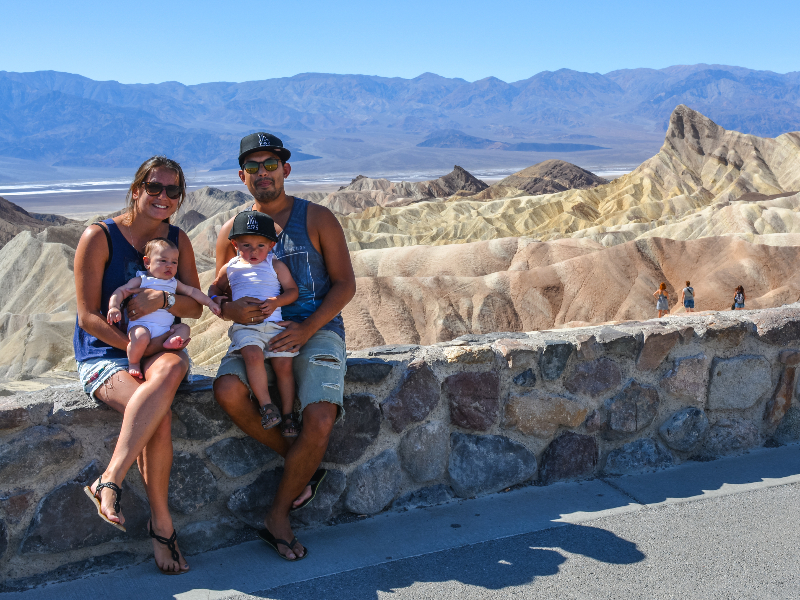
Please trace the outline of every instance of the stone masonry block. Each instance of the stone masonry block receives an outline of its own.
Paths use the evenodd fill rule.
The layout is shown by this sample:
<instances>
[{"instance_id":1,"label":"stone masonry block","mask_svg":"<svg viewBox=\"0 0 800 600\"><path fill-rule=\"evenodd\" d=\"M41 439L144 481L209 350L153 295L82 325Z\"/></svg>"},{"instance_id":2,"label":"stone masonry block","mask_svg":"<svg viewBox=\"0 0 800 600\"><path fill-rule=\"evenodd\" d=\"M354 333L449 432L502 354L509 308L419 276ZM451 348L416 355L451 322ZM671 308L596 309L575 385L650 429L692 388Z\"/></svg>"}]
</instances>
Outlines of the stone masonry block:
<instances>
[{"instance_id":1,"label":"stone masonry block","mask_svg":"<svg viewBox=\"0 0 800 600\"><path fill-rule=\"evenodd\" d=\"M542 483L549 484L560 480L577 479L589 477L593 474L598 462L598 447L595 438L567 431L563 433L549 444L542 457L540 472L540 479Z\"/></svg>"},{"instance_id":2,"label":"stone masonry block","mask_svg":"<svg viewBox=\"0 0 800 600\"><path fill-rule=\"evenodd\" d=\"M712 364L708 403L710 409L745 409L754 405L772 390L771 364L762 356L743 355L727 359L716 358Z\"/></svg>"},{"instance_id":3,"label":"stone masonry block","mask_svg":"<svg viewBox=\"0 0 800 600\"><path fill-rule=\"evenodd\" d=\"M323 461L341 464L349 464L357 461L376 440L380 431L381 419L380 410L371 395L365 394L348 394L344 398L345 417L334 425L328 447Z\"/></svg>"},{"instance_id":4,"label":"stone masonry block","mask_svg":"<svg viewBox=\"0 0 800 600\"><path fill-rule=\"evenodd\" d=\"M669 393L700 407L705 406L708 387L710 360L703 354L692 356L675 360L673 368L661 379L660 387Z\"/></svg>"},{"instance_id":5,"label":"stone masonry block","mask_svg":"<svg viewBox=\"0 0 800 600\"><path fill-rule=\"evenodd\" d=\"M656 416L659 404L659 397L656 389L649 386L644 386L635 381L631 381L617 396L607 401L606 406L608 414L610 430L621 434L627 434L642 430L650 424Z\"/></svg>"},{"instance_id":6,"label":"stone masonry block","mask_svg":"<svg viewBox=\"0 0 800 600\"><path fill-rule=\"evenodd\" d=\"M356 468L350 475L345 498L345 506L350 511L359 514L374 514L380 512L396 497L400 489L401 478L400 465L396 452L392 449L388 449L377 456Z\"/></svg>"},{"instance_id":7,"label":"stone masonry block","mask_svg":"<svg viewBox=\"0 0 800 600\"><path fill-rule=\"evenodd\" d=\"M502 436L488 435L481 436L452 433L450 437L451 450L448 471L456 495L463 498L471 497L485 493L495 492L527 480L535 476L537 468L537 462L534 454L520 444Z\"/></svg>"},{"instance_id":8,"label":"stone masonry block","mask_svg":"<svg viewBox=\"0 0 800 600\"><path fill-rule=\"evenodd\" d=\"M583 394L596 398L617 387L621 383L622 375L620 368L614 361L606 357L601 357L594 360L578 363L564 382L564 387L573 394Z\"/></svg>"},{"instance_id":9,"label":"stone masonry block","mask_svg":"<svg viewBox=\"0 0 800 600\"><path fill-rule=\"evenodd\" d=\"M449 434L448 427L440 422L432 422L416 427L408 431L400 441L399 454L402 466L415 482L420 483L435 480L442 476L447 466L449 451Z\"/></svg>"},{"instance_id":10,"label":"stone masonry block","mask_svg":"<svg viewBox=\"0 0 800 600\"><path fill-rule=\"evenodd\" d=\"M449 403L451 423L463 428L478 431L486 431L496 422L499 411L499 376L493 372L461 372L447 377L443 383L443 391Z\"/></svg>"},{"instance_id":11,"label":"stone masonry block","mask_svg":"<svg viewBox=\"0 0 800 600\"><path fill-rule=\"evenodd\" d=\"M12 439L0 445L0 480L5 485L18 485L34 480L42 470L53 470L71 464L81 456L81 443L72 437L67 430L59 426L34 426L19 433Z\"/></svg>"},{"instance_id":12,"label":"stone masonry block","mask_svg":"<svg viewBox=\"0 0 800 600\"><path fill-rule=\"evenodd\" d=\"M709 428L709 421L704 411L695 407L687 407L672 414L659 428L659 434L668 446L673 449L684 452L688 452L695 448L703 439Z\"/></svg>"},{"instance_id":13,"label":"stone masonry block","mask_svg":"<svg viewBox=\"0 0 800 600\"><path fill-rule=\"evenodd\" d=\"M583 403L573 399L536 392L523 395L514 395L509 398L505 408L504 426L509 428L513 427L525 434L545 439L551 438L558 430L559 426L574 427L581 425L586 417L588 409Z\"/></svg>"},{"instance_id":14,"label":"stone masonry block","mask_svg":"<svg viewBox=\"0 0 800 600\"><path fill-rule=\"evenodd\" d=\"M540 369L544 380L554 380L560 378L570 357L574 350L574 346L570 343L563 341L548 341L540 357Z\"/></svg>"},{"instance_id":15,"label":"stone masonry block","mask_svg":"<svg viewBox=\"0 0 800 600\"><path fill-rule=\"evenodd\" d=\"M409 364L400 382L390 395L381 405L382 414L389 422L395 432L400 433L411 423L422 421L439 402L441 389L441 385L430 367L422 360L416 360Z\"/></svg>"},{"instance_id":16,"label":"stone masonry block","mask_svg":"<svg viewBox=\"0 0 800 600\"><path fill-rule=\"evenodd\" d=\"M644 341L636 363L637 370L645 371L650 371L658 368L681 337L680 331L669 331L655 330L644 333Z\"/></svg>"}]
</instances>

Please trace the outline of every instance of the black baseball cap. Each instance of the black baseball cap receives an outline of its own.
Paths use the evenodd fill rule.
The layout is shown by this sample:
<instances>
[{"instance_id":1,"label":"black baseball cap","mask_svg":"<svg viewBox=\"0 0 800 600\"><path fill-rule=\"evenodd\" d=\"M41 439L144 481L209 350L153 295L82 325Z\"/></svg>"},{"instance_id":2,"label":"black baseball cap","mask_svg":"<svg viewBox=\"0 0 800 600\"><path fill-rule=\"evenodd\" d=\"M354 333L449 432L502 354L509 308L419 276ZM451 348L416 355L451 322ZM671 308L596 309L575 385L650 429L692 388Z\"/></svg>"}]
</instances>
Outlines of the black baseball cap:
<instances>
[{"instance_id":1,"label":"black baseball cap","mask_svg":"<svg viewBox=\"0 0 800 600\"><path fill-rule=\"evenodd\" d=\"M278 239L273 219L266 214L256 211L242 211L235 217L229 238L232 239L239 236L250 235L256 235L264 237L277 243Z\"/></svg>"},{"instance_id":2,"label":"black baseball cap","mask_svg":"<svg viewBox=\"0 0 800 600\"><path fill-rule=\"evenodd\" d=\"M248 135L241 139L240 146L240 152L238 161L241 168L247 155L260 151L269 151L275 154L285 163L290 159L291 153L288 149L284 148L283 143L280 139L273 135L265 132L259 132Z\"/></svg>"}]
</instances>

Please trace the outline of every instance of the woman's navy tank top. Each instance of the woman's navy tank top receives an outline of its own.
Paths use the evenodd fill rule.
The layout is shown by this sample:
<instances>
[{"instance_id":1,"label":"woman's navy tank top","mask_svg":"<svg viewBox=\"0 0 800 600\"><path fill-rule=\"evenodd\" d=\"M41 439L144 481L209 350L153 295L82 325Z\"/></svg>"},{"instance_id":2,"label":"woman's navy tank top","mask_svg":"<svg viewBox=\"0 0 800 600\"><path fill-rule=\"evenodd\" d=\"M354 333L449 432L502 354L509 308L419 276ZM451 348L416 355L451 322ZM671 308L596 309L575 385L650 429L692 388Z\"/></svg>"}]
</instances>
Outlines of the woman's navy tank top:
<instances>
[{"instance_id":1,"label":"woman's navy tank top","mask_svg":"<svg viewBox=\"0 0 800 600\"><path fill-rule=\"evenodd\" d=\"M103 221L107 228L109 236L109 261L106 266L102 281L100 311L105 316L108 310L110 298L115 290L137 276L137 271L144 271L143 257L125 238L114 221L110 218ZM77 317L73 341L75 357L78 362L100 358L125 358L126 351L112 347L80 328ZM180 229L176 226L169 225L168 239L178 246ZM127 323L124 319L115 325L124 333L127 328Z\"/></svg>"},{"instance_id":2,"label":"woman's navy tank top","mask_svg":"<svg viewBox=\"0 0 800 600\"><path fill-rule=\"evenodd\" d=\"M282 308L283 319L297 322L301 322L310 316L320 306L331 287L331 283L323 256L313 246L307 232L307 212L309 201L295 197L289 218L274 249L275 256L287 265L299 289L299 297L295 302ZM344 341L345 331L342 315L340 313L320 329L336 332Z\"/></svg>"}]
</instances>

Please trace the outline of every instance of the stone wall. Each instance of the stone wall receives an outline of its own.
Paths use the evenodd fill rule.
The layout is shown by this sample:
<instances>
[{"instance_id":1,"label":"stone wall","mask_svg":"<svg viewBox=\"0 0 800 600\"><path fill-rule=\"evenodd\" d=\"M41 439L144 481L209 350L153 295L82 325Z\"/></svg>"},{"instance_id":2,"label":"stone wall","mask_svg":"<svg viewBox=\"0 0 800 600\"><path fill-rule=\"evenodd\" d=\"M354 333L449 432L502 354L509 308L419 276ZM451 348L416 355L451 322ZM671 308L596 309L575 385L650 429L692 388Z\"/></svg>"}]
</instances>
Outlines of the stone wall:
<instances>
[{"instance_id":1,"label":"stone wall","mask_svg":"<svg viewBox=\"0 0 800 600\"><path fill-rule=\"evenodd\" d=\"M432 346L391 346L355 352L348 359L345 395L346 418L336 426L324 463L330 472L313 504L296 514L297 527L318 525L348 514L367 515L390 509L427 505L494 492L528 482L547 484L561 480L630 473L668 467L690 459L708 459L765 444L783 444L800 438L800 408L795 406L796 367L800 360L800 304L777 309L700 314L569 330L468 336ZM134 468L126 479L123 505L128 527L127 535L100 521L81 487L96 477L111 455L121 417L73 388L66 387L0 398L0 575L7 590L46 578L55 578L142 561L151 551L145 528L148 510L140 476ZM243 436L215 403L207 378L179 393L173 406L174 461L169 498L184 552L191 554L252 537L281 477L281 457Z\"/></svg>"}]
</instances>

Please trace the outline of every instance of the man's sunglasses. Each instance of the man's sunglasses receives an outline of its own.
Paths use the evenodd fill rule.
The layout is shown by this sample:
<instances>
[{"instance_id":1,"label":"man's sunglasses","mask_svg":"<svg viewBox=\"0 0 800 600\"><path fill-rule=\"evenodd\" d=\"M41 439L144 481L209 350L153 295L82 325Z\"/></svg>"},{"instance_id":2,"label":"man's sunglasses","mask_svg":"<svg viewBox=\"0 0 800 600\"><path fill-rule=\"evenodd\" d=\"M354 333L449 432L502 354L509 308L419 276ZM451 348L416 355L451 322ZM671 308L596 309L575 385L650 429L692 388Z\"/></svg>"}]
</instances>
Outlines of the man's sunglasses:
<instances>
[{"instance_id":1,"label":"man's sunglasses","mask_svg":"<svg viewBox=\"0 0 800 600\"><path fill-rule=\"evenodd\" d=\"M278 168L279 160L275 158L269 158L264 161L259 163L255 161L248 161L243 164L243 170L249 174L254 174L258 172L261 165L264 165L265 170L269 172L274 171Z\"/></svg>"},{"instance_id":2,"label":"man's sunglasses","mask_svg":"<svg viewBox=\"0 0 800 600\"><path fill-rule=\"evenodd\" d=\"M163 190L166 190L167 197L171 199L176 199L180 197L182 191L180 185L169 185L165 186L159 182L142 182L148 195L153 196L159 196Z\"/></svg>"}]
</instances>

